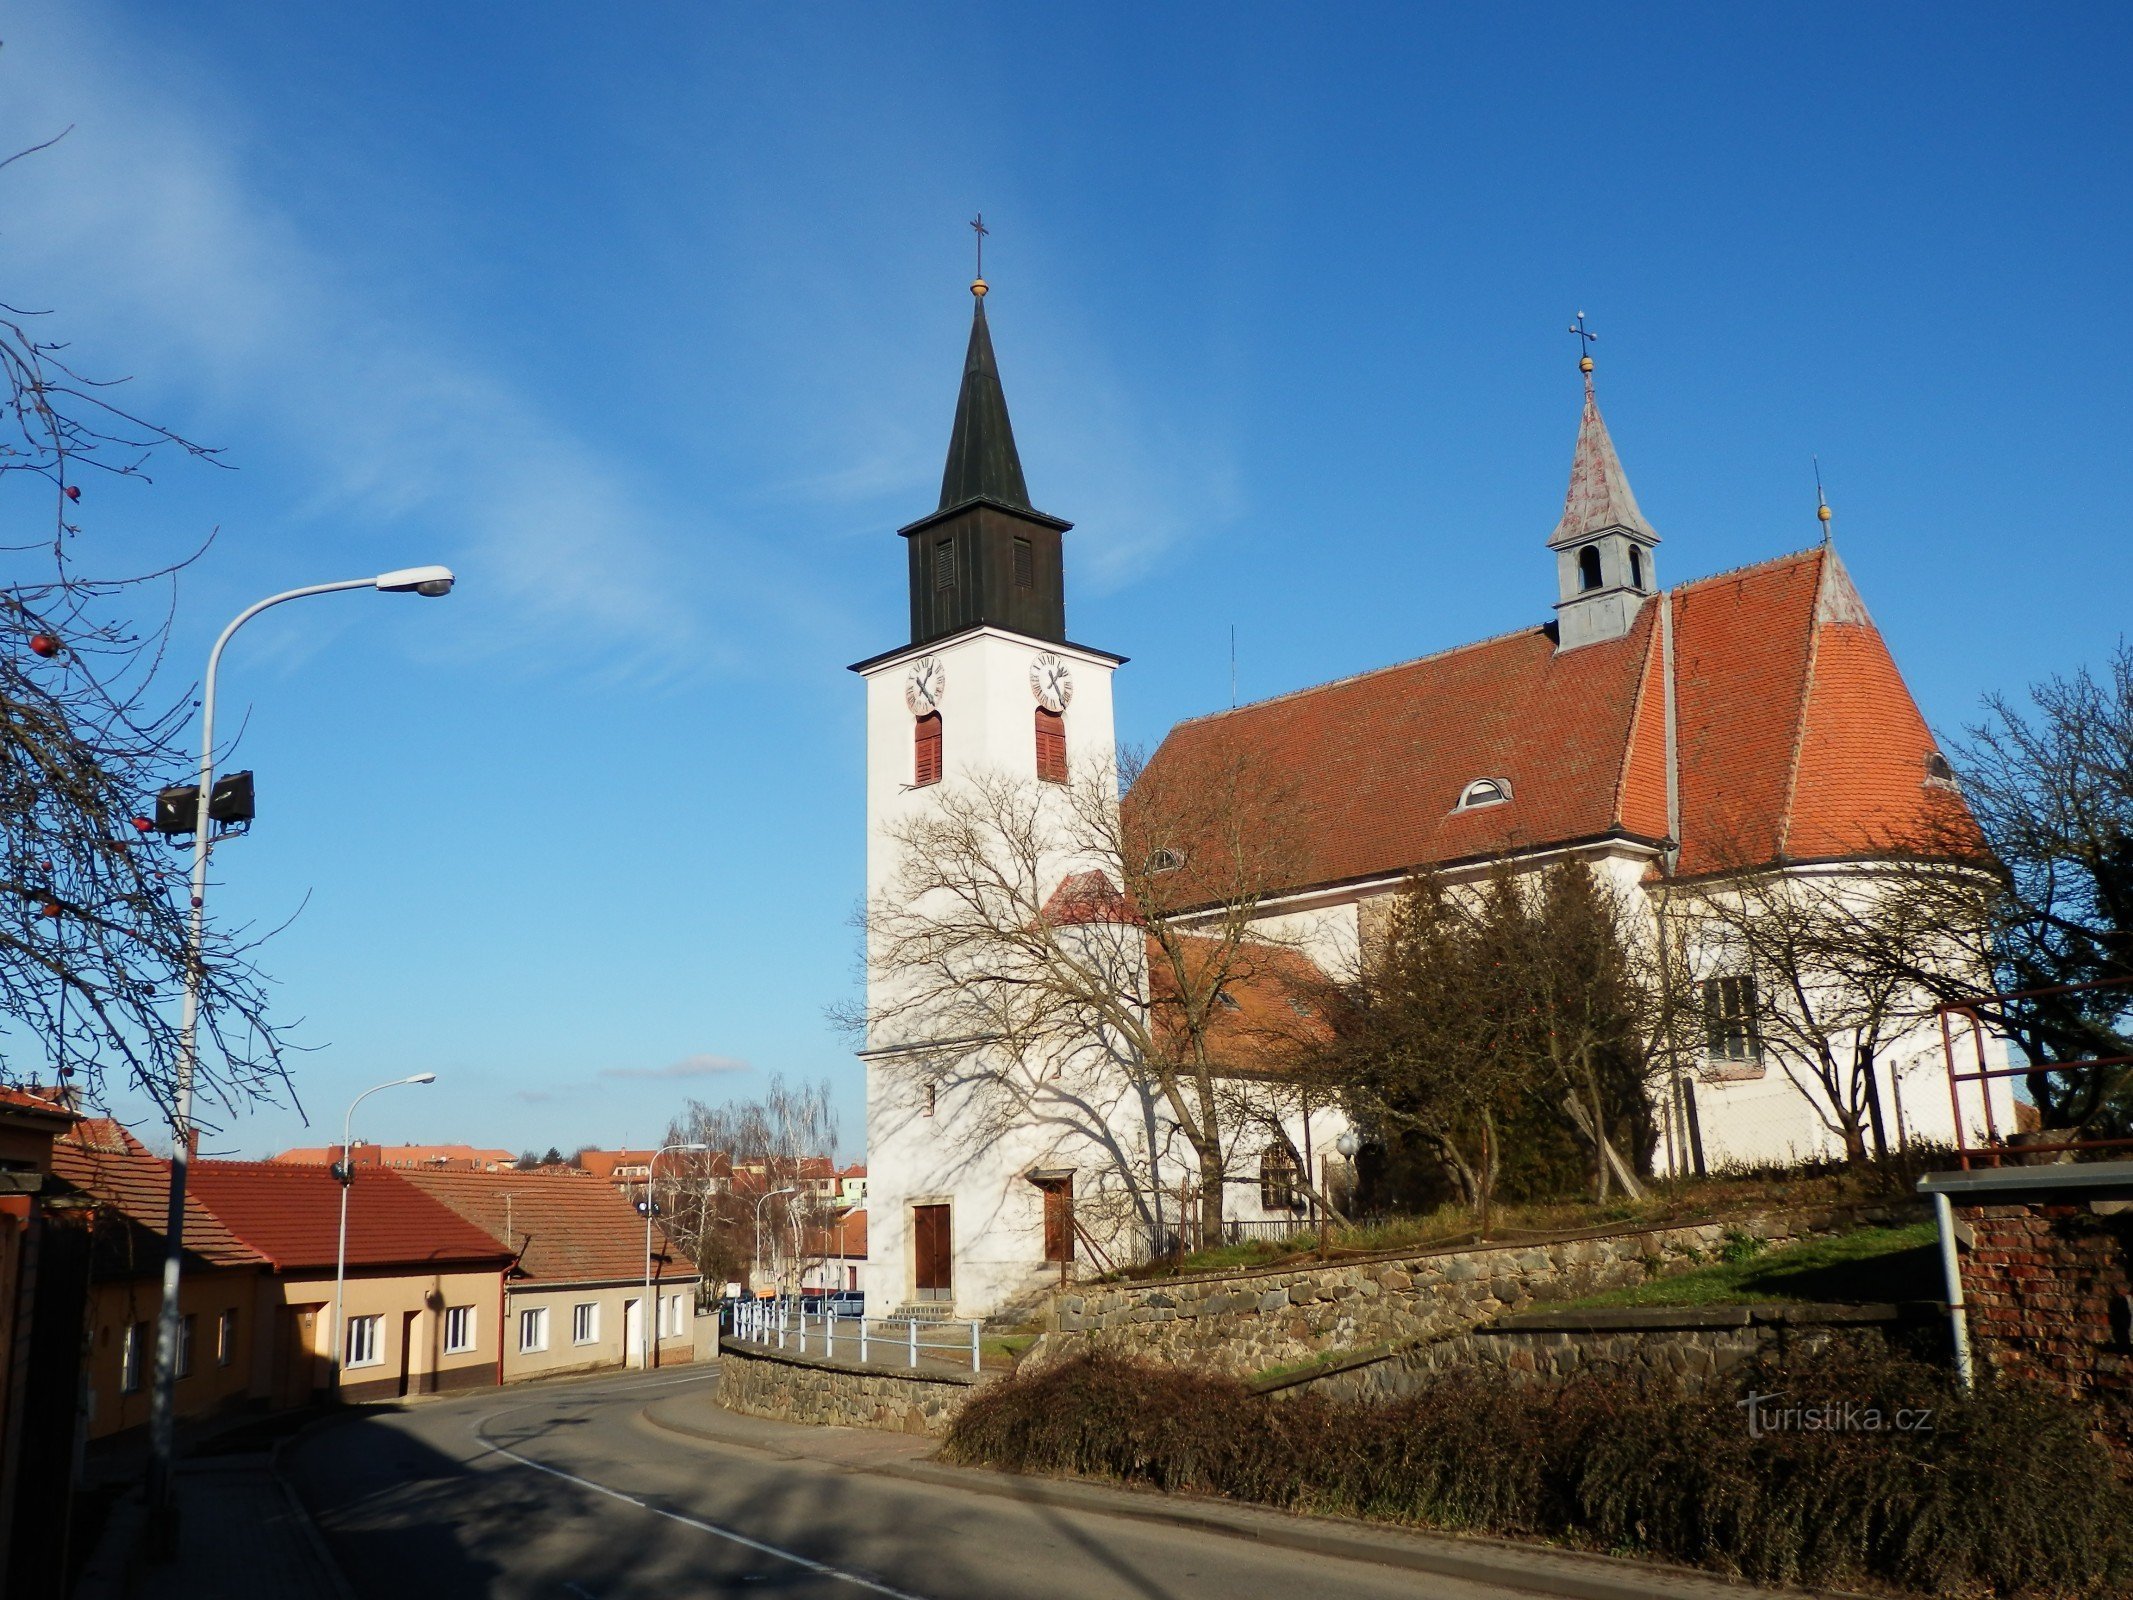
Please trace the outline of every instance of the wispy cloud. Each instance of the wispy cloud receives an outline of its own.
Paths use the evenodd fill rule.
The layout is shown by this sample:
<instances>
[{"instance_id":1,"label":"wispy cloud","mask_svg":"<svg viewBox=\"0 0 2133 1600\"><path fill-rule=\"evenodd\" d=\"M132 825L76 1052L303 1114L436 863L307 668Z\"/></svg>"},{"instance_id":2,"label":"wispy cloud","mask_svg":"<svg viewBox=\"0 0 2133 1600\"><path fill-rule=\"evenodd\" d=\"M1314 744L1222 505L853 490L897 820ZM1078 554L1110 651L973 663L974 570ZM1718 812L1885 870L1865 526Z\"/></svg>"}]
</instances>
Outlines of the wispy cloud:
<instances>
[{"instance_id":1,"label":"wispy cloud","mask_svg":"<svg viewBox=\"0 0 2133 1600\"><path fill-rule=\"evenodd\" d=\"M712 1054L696 1054L660 1067L611 1067L600 1070L599 1078L614 1080L666 1082L691 1080L742 1073L752 1070L748 1061Z\"/></svg>"},{"instance_id":2,"label":"wispy cloud","mask_svg":"<svg viewBox=\"0 0 2133 1600\"><path fill-rule=\"evenodd\" d=\"M413 531L460 567L486 626L475 648L509 648L548 636L561 618L627 644L610 652L605 669L664 672L701 655L700 620L675 554L680 541L601 444L487 368L479 354L459 352L415 292L387 303L348 265L320 251L242 166L250 129L225 125L201 102L179 102L130 56L122 41L49 11L9 34L0 136L10 150L74 124L58 147L9 169L5 247L12 279L64 288L69 328L89 327L145 370L186 373L207 409L235 415L238 437L254 429L303 463L315 486L304 511L320 523Z\"/></svg>"}]
</instances>

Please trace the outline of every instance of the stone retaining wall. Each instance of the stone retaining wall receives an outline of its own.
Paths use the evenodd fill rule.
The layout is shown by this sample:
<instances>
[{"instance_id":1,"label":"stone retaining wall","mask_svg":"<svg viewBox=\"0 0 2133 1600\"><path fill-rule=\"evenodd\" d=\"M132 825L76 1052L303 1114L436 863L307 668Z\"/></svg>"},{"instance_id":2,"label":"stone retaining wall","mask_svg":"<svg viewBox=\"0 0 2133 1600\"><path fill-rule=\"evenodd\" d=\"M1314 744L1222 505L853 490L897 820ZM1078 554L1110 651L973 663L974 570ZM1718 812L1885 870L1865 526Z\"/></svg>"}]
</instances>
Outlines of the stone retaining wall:
<instances>
[{"instance_id":1,"label":"stone retaining wall","mask_svg":"<svg viewBox=\"0 0 2133 1600\"><path fill-rule=\"evenodd\" d=\"M1947 1344L1944 1308L1930 1305L1795 1305L1606 1309L1527 1314L1425 1344L1338 1364L1261 1386L1263 1392L1278 1397L1306 1393L1342 1400L1385 1400L1407 1395L1452 1369L1482 1369L1519 1377L1560 1379L1593 1367L1646 1372L1692 1388L1758 1357L1779 1360L1840 1345L1872 1351L1894 1346L1939 1355Z\"/></svg>"},{"instance_id":2,"label":"stone retaining wall","mask_svg":"<svg viewBox=\"0 0 2133 1600\"><path fill-rule=\"evenodd\" d=\"M750 1415L790 1422L858 1427L936 1436L944 1435L958 1410L984 1379L977 1374L925 1370L898 1372L771 1350L725 1338L720 1345L718 1402L729 1409Z\"/></svg>"},{"instance_id":3,"label":"stone retaining wall","mask_svg":"<svg viewBox=\"0 0 2133 1600\"><path fill-rule=\"evenodd\" d=\"M1333 1352L1406 1347L1459 1334L1547 1301L1559 1301L1635 1284L1715 1258L1733 1234L1746 1234L1774 1246L1871 1223L1907 1223L1920 1219L1920 1207L1909 1205L1781 1212L1629 1232L1599 1230L1522 1242L1434 1249L1393 1257L1084 1288L1055 1295L1046 1318L1047 1332L1024 1358L1025 1364L1063 1360L1093 1339L1152 1359L1240 1376L1314 1360Z\"/></svg>"}]
</instances>

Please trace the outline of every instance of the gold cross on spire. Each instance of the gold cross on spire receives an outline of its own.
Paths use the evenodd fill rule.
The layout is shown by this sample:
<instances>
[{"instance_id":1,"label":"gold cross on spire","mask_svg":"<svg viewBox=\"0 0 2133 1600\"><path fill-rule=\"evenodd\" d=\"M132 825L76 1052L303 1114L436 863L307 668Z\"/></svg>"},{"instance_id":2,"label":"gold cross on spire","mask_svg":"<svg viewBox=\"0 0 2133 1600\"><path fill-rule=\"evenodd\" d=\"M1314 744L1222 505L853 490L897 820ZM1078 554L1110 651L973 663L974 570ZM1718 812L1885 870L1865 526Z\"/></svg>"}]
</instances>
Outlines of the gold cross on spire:
<instances>
[{"instance_id":1,"label":"gold cross on spire","mask_svg":"<svg viewBox=\"0 0 2133 1600\"><path fill-rule=\"evenodd\" d=\"M1597 341L1597 334L1586 329L1586 315L1580 309L1575 315L1575 322L1568 330L1580 340L1581 350L1579 370L1589 376L1594 366L1589 347Z\"/></svg>"},{"instance_id":2,"label":"gold cross on spire","mask_svg":"<svg viewBox=\"0 0 2133 1600\"><path fill-rule=\"evenodd\" d=\"M967 224L973 229L975 237L977 271L972 286L972 291L975 296L982 298L988 290L983 276L982 263L983 240L991 231L984 225L981 211Z\"/></svg>"}]
</instances>

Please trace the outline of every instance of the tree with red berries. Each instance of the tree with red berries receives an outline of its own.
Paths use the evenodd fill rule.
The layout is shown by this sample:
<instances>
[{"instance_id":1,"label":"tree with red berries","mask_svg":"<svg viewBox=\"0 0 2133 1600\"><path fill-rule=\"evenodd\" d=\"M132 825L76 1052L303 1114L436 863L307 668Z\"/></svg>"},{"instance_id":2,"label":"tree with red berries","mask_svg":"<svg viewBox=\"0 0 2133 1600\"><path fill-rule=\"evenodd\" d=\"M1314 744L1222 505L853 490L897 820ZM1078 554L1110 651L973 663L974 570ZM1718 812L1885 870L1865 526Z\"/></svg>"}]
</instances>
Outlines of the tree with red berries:
<instances>
[{"instance_id":1,"label":"tree with red berries","mask_svg":"<svg viewBox=\"0 0 2133 1600\"><path fill-rule=\"evenodd\" d=\"M146 819L156 788L189 770L190 693L170 690L160 673L176 579L199 550L149 572L106 572L86 516L99 482L144 477L150 461L167 456L212 462L216 453L126 409L117 382L88 376L38 313L0 302L0 667L0 1086L58 1080L95 1105L128 1083L168 1108L179 1049L178 1011L188 956L188 888L183 857L164 847ZM201 1046L195 1092L231 1108L282 1084L278 1043L248 939L209 928L200 956Z\"/></svg>"}]
</instances>

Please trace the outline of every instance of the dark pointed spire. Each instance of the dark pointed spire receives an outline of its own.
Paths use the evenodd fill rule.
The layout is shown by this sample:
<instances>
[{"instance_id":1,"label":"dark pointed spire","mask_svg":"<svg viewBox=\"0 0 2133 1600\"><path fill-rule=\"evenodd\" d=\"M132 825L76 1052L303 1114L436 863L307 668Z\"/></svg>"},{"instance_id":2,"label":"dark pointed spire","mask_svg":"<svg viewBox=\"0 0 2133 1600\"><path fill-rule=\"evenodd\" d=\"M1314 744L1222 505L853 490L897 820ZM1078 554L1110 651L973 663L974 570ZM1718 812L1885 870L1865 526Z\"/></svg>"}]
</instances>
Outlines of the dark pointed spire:
<instances>
[{"instance_id":1,"label":"dark pointed spire","mask_svg":"<svg viewBox=\"0 0 2133 1600\"><path fill-rule=\"evenodd\" d=\"M976 297L973 324L942 484L940 511L979 499L1023 511L1032 509L1012 430L984 311L982 278L972 288Z\"/></svg>"}]
</instances>

